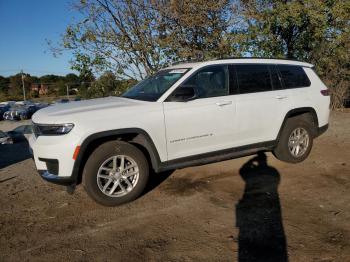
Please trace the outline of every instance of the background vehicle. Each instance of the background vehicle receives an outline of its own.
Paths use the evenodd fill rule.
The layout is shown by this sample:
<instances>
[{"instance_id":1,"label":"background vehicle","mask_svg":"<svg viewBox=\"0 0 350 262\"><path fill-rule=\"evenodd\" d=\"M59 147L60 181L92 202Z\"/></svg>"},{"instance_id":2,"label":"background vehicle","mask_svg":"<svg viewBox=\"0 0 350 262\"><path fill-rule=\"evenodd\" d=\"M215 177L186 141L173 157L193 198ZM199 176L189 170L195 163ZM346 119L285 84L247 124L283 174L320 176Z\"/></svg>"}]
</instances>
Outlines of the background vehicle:
<instances>
[{"instance_id":1,"label":"background vehicle","mask_svg":"<svg viewBox=\"0 0 350 262\"><path fill-rule=\"evenodd\" d=\"M7 109L3 114L3 118L6 120L21 120L30 119L33 114L37 111L48 106L48 104L46 103L34 103L26 101L22 101L20 102L16 102L14 106L10 107L11 108L7 107Z\"/></svg>"},{"instance_id":2,"label":"background vehicle","mask_svg":"<svg viewBox=\"0 0 350 262\"><path fill-rule=\"evenodd\" d=\"M18 105L11 107L9 110L4 113L3 118L6 120L22 120L29 119L34 112L34 110L32 106L26 107L28 106L21 106Z\"/></svg>"},{"instance_id":3,"label":"background vehicle","mask_svg":"<svg viewBox=\"0 0 350 262\"><path fill-rule=\"evenodd\" d=\"M6 133L0 130L0 144L13 144L13 139Z\"/></svg>"},{"instance_id":4,"label":"background vehicle","mask_svg":"<svg viewBox=\"0 0 350 262\"><path fill-rule=\"evenodd\" d=\"M16 102L17 101L6 101L4 102L0 102L0 106L10 106L10 107L14 105Z\"/></svg>"},{"instance_id":5,"label":"background vehicle","mask_svg":"<svg viewBox=\"0 0 350 262\"><path fill-rule=\"evenodd\" d=\"M76 185L81 179L88 194L99 203L112 206L130 201L138 197L146 186L150 169L158 172L230 159L253 154L262 151L271 151L280 160L291 163L297 163L305 160L311 151L313 139L327 130L328 124L330 99L328 89L318 77L310 64L294 61L271 59L223 59L212 61L178 64L165 69L139 83L119 97L111 97L58 105L41 110L33 116L34 134L30 139L30 145L34 153L35 164L43 178L54 183L66 185Z\"/></svg>"},{"instance_id":6,"label":"background vehicle","mask_svg":"<svg viewBox=\"0 0 350 262\"><path fill-rule=\"evenodd\" d=\"M28 140L31 135L33 132L32 125L23 125L19 126L13 130L7 132L7 135L12 138L13 142L19 142Z\"/></svg>"},{"instance_id":7,"label":"background vehicle","mask_svg":"<svg viewBox=\"0 0 350 262\"><path fill-rule=\"evenodd\" d=\"M33 102L29 100L24 100L26 101L16 101L14 105L15 106L22 106L33 105L34 103Z\"/></svg>"},{"instance_id":8,"label":"background vehicle","mask_svg":"<svg viewBox=\"0 0 350 262\"><path fill-rule=\"evenodd\" d=\"M4 113L9 110L10 106L5 104L0 104L0 120L4 119L3 118Z\"/></svg>"}]
</instances>

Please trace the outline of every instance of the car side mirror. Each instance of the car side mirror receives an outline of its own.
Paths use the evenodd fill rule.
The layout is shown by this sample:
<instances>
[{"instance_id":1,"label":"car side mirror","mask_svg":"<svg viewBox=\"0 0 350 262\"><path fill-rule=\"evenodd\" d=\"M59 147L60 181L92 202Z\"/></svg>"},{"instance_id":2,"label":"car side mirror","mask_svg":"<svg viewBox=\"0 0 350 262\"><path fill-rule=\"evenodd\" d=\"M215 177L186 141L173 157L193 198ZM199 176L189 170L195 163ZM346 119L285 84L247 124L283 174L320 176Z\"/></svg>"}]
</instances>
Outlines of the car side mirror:
<instances>
[{"instance_id":1,"label":"car side mirror","mask_svg":"<svg viewBox=\"0 0 350 262\"><path fill-rule=\"evenodd\" d=\"M196 99L196 94L194 86L190 85L182 85L175 90L169 98L168 101L175 102L184 102Z\"/></svg>"}]
</instances>

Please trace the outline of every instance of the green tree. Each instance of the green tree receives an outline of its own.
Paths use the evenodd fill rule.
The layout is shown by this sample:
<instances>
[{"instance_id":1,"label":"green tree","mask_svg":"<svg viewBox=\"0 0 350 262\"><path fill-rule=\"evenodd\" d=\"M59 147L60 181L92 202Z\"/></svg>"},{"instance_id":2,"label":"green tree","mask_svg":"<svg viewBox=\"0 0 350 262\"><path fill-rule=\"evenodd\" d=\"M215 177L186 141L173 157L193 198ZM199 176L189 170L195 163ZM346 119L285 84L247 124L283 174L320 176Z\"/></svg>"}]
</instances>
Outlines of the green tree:
<instances>
[{"instance_id":1,"label":"green tree","mask_svg":"<svg viewBox=\"0 0 350 262\"><path fill-rule=\"evenodd\" d=\"M59 80L49 87L56 89L54 90L57 90L58 95L61 96L67 95L67 86L66 82L62 79Z\"/></svg>"},{"instance_id":2,"label":"green tree","mask_svg":"<svg viewBox=\"0 0 350 262\"><path fill-rule=\"evenodd\" d=\"M87 98L103 97L111 95L114 91L116 87L116 78L115 76L112 72L108 71L102 75L94 82L90 86L87 91Z\"/></svg>"},{"instance_id":3,"label":"green tree","mask_svg":"<svg viewBox=\"0 0 350 262\"><path fill-rule=\"evenodd\" d=\"M81 84L81 79L77 75L73 73L69 73L64 77L64 81L63 81L65 85L64 84L65 91L63 91L62 83L61 86L59 89L60 90L59 93L62 94L62 93L66 94L67 92L67 90L66 89L68 85L69 93L70 95L75 94L76 94L75 90L78 90Z\"/></svg>"},{"instance_id":4,"label":"green tree","mask_svg":"<svg viewBox=\"0 0 350 262\"><path fill-rule=\"evenodd\" d=\"M103 97L112 95L113 96L119 96L123 93L129 88L137 82L136 80L132 80L126 79L122 80L118 80L113 72L109 71L107 71L101 75L96 81L95 80L87 90L85 97L88 98L92 98Z\"/></svg>"},{"instance_id":5,"label":"green tree","mask_svg":"<svg viewBox=\"0 0 350 262\"><path fill-rule=\"evenodd\" d=\"M76 85L74 84L78 85L80 82L79 76L77 76L77 75L73 73L70 73L66 75L65 78L65 82L71 85Z\"/></svg>"},{"instance_id":6,"label":"green tree","mask_svg":"<svg viewBox=\"0 0 350 262\"><path fill-rule=\"evenodd\" d=\"M1 76L0 77L0 93L3 93L4 94L8 92L9 86L10 81L9 78Z\"/></svg>"},{"instance_id":7,"label":"green tree","mask_svg":"<svg viewBox=\"0 0 350 262\"><path fill-rule=\"evenodd\" d=\"M125 91L136 84L137 84L137 80L133 79L125 79L121 80L117 80L116 87L114 93L114 95L118 96L122 95Z\"/></svg>"},{"instance_id":8,"label":"green tree","mask_svg":"<svg viewBox=\"0 0 350 262\"><path fill-rule=\"evenodd\" d=\"M63 79L63 77L61 76L51 74L49 75L44 75L39 78L40 79L40 83L47 84L51 84Z\"/></svg>"},{"instance_id":9,"label":"green tree","mask_svg":"<svg viewBox=\"0 0 350 262\"><path fill-rule=\"evenodd\" d=\"M240 28L233 33L240 35L240 45L242 53L248 53L255 56L271 57L295 59L309 62L315 65L319 74L332 90L332 106L337 107L341 106L344 95L349 86L350 36L349 24L350 16L350 1L331 0L327 1L315 0L297 1L299 0L279 1L246 0L241 2L241 5L236 9L237 15L242 15L244 19Z\"/></svg>"},{"instance_id":10,"label":"green tree","mask_svg":"<svg viewBox=\"0 0 350 262\"><path fill-rule=\"evenodd\" d=\"M77 67L74 68L80 72L79 79L80 84L78 90L79 90L79 94L84 97L89 97L88 90L95 79L91 68L91 64L88 63L87 60L83 59L83 60L79 62L79 68Z\"/></svg>"},{"instance_id":11,"label":"green tree","mask_svg":"<svg viewBox=\"0 0 350 262\"><path fill-rule=\"evenodd\" d=\"M9 77L10 80L8 94L9 94L11 98L18 99L23 99L23 91L22 78L22 74L20 73L17 74ZM30 96L30 90L31 84L33 81L31 76L29 75L31 74L23 74L23 78L24 86L26 93L26 98L29 98Z\"/></svg>"},{"instance_id":12,"label":"green tree","mask_svg":"<svg viewBox=\"0 0 350 262\"><path fill-rule=\"evenodd\" d=\"M93 73L101 74L107 70L114 72L117 80L133 79L140 80L172 62L200 58L207 59L231 56L254 56L295 59L309 62L314 64L318 73L332 90L332 107L340 107L345 94L349 88L350 34L350 1L332 0L283 0L219 0L215 1L197 0L166 1L160 0L82 0L74 5L75 9L81 13L81 21L68 26L61 43L61 49L73 50L74 56L71 67L80 73L80 82L93 82ZM81 84L80 93L86 93L91 84ZM103 86L95 88L101 91Z\"/></svg>"},{"instance_id":13,"label":"green tree","mask_svg":"<svg viewBox=\"0 0 350 262\"><path fill-rule=\"evenodd\" d=\"M231 53L231 45L224 33L229 31L230 21L230 2L226 0L211 1L199 0L190 1L134 0L88 0L77 3L75 7L82 15L82 20L75 24L70 25L66 30L61 44L64 49L74 50L74 58L72 68L82 72L88 66L96 72L102 72L108 69L116 73L118 79L142 79L147 75L152 74L171 62L201 57L221 57Z\"/></svg>"},{"instance_id":14,"label":"green tree","mask_svg":"<svg viewBox=\"0 0 350 262\"><path fill-rule=\"evenodd\" d=\"M159 13L160 19L157 26L160 32L160 37L159 42L164 50L165 54L173 61L193 59L202 59L219 58L235 54L235 51L228 37L232 19L231 14L231 3L227 0L208 1L198 0L190 1L153 1L153 7L157 9Z\"/></svg>"}]
</instances>

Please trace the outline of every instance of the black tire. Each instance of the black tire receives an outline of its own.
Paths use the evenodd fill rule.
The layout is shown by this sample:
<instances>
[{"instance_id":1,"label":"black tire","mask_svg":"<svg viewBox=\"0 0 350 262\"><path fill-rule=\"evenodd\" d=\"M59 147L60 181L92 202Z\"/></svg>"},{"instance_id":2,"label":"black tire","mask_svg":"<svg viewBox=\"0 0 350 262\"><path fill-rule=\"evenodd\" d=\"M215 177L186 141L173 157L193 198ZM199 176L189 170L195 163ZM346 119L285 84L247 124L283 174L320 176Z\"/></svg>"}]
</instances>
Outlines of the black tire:
<instances>
[{"instance_id":1,"label":"black tire","mask_svg":"<svg viewBox=\"0 0 350 262\"><path fill-rule=\"evenodd\" d=\"M114 206L123 204L134 200L141 195L147 184L149 176L149 168L147 160L141 151L136 147L128 143L121 141L109 141L99 146L89 157L84 167L82 181L85 189L89 196L98 203L107 206ZM124 155L133 159L137 164L139 172L139 176L137 182L132 190L125 195L116 197L107 196L100 189L97 182L97 177L98 171L102 164L108 159L117 155Z\"/></svg>"},{"instance_id":2,"label":"black tire","mask_svg":"<svg viewBox=\"0 0 350 262\"><path fill-rule=\"evenodd\" d=\"M276 147L273 151L273 153L277 159L287 162L292 163L298 163L304 161L309 155L312 148L313 143L313 139L315 132L315 128L312 122L308 121L308 117L295 117L288 119L283 129ZM299 156L294 156L290 150L288 145L290 136L296 128L301 128L305 130L309 137L309 142L305 152Z\"/></svg>"}]
</instances>

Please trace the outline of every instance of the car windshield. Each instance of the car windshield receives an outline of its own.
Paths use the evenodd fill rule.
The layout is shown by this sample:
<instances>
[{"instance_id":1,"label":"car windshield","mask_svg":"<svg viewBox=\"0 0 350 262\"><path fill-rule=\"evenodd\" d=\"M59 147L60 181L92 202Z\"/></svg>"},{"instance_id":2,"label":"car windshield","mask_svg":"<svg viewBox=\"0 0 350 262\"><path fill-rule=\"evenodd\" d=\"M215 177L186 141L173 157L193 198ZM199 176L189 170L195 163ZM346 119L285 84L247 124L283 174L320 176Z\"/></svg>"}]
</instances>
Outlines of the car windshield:
<instances>
[{"instance_id":1,"label":"car windshield","mask_svg":"<svg viewBox=\"0 0 350 262\"><path fill-rule=\"evenodd\" d=\"M122 97L146 101L156 101L174 84L190 69L188 68L179 68L177 69L168 69L159 71L158 73L145 79L134 86L125 92Z\"/></svg>"}]
</instances>

